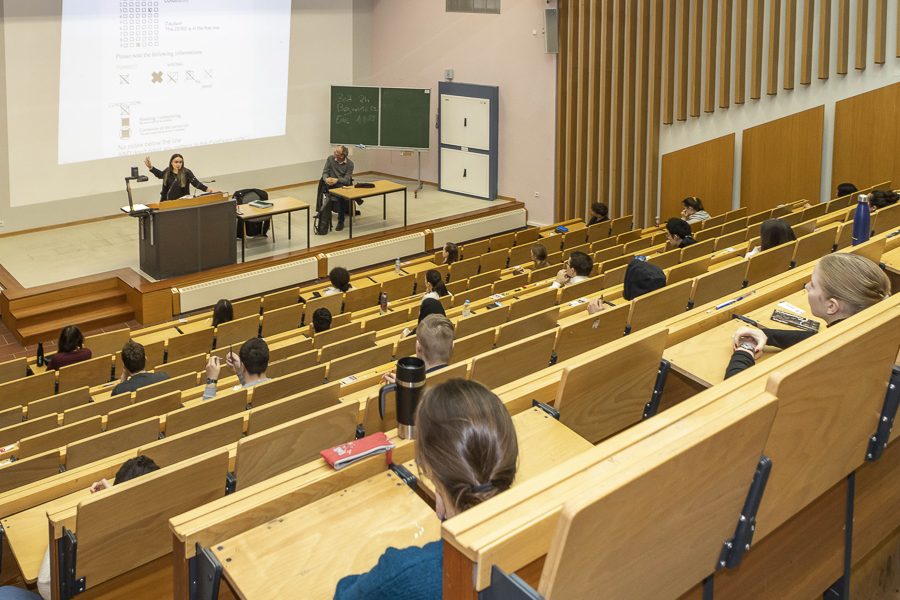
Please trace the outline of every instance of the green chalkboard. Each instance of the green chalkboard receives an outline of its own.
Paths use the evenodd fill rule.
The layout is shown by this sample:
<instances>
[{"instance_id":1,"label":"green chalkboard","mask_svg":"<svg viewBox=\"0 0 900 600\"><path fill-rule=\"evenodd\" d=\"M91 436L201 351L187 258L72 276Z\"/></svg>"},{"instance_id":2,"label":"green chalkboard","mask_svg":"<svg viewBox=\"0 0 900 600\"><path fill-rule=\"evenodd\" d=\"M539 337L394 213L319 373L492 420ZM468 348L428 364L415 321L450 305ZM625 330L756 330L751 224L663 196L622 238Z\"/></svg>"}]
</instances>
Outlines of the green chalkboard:
<instances>
[{"instance_id":1,"label":"green chalkboard","mask_svg":"<svg viewBox=\"0 0 900 600\"><path fill-rule=\"evenodd\" d=\"M383 147L390 147L412 149L429 149L431 102L431 89L381 88L381 133L379 145Z\"/></svg>"},{"instance_id":2,"label":"green chalkboard","mask_svg":"<svg viewBox=\"0 0 900 600\"><path fill-rule=\"evenodd\" d=\"M330 144L356 145L361 144L377 146L379 130L379 88L372 87L331 86Z\"/></svg>"}]
</instances>

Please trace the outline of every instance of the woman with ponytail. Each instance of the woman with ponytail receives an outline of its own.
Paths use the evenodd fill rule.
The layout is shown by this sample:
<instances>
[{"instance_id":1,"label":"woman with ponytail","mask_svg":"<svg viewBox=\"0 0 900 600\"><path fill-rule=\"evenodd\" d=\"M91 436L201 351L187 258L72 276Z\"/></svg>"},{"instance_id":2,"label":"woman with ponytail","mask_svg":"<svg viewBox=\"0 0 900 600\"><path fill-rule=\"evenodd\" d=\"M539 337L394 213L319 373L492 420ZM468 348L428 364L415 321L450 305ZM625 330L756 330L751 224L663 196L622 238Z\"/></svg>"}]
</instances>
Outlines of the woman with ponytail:
<instances>
[{"instance_id":1,"label":"woman with ponytail","mask_svg":"<svg viewBox=\"0 0 900 600\"><path fill-rule=\"evenodd\" d=\"M430 270L426 272L425 281L425 290L426 292L422 298L422 302L429 298L436 299L449 295L445 284L440 273L435 270Z\"/></svg>"}]
</instances>

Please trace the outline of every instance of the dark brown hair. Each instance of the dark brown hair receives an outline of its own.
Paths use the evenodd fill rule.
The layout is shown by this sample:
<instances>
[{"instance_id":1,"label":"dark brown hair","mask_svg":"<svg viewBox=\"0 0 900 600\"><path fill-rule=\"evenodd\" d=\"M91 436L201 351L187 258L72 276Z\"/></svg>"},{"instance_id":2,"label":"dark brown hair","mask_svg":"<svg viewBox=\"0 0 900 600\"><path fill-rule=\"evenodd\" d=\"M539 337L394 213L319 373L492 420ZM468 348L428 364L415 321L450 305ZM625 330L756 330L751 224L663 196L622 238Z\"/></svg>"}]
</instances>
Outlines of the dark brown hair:
<instances>
[{"instance_id":1,"label":"dark brown hair","mask_svg":"<svg viewBox=\"0 0 900 600\"><path fill-rule=\"evenodd\" d=\"M116 473L113 485L117 485L155 471L161 469L152 459L144 455L141 455L130 459L125 462Z\"/></svg>"},{"instance_id":2,"label":"dark brown hair","mask_svg":"<svg viewBox=\"0 0 900 600\"><path fill-rule=\"evenodd\" d=\"M762 223L760 230L761 242L761 250L767 250L795 240L797 239L790 225L784 219L768 219Z\"/></svg>"},{"instance_id":3,"label":"dark brown hair","mask_svg":"<svg viewBox=\"0 0 900 600\"><path fill-rule=\"evenodd\" d=\"M695 211L703 211L704 209L703 205L699 198L694 197L690 197L683 200L683 205L692 209Z\"/></svg>"},{"instance_id":4,"label":"dark brown hair","mask_svg":"<svg viewBox=\"0 0 900 600\"><path fill-rule=\"evenodd\" d=\"M889 190L888 191L880 190L875 190L868 195L868 201L874 209L880 209L896 203L900 197L897 193Z\"/></svg>"},{"instance_id":5,"label":"dark brown hair","mask_svg":"<svg viewBox=\"0 0 900 600\"><path fill-rule=\"evenodd\" d=\"M71 352L83 346L84 340L83 334L77 326L69 325L62 329L58 342L58 346L59 352Z\"/></svg>"},{"instance_id":6,"label":"dark brown hair","mask_svg":"<svg viewBox=\"0 0 900 600\"><path fill-rule=\"evenodd\" d=\"M233 320L233 308L231 302L226 299L220 299L216 305L213 312L213 319L212 326L216 327L219 325Z\"/></svg>"},{"instance_id":7,"label":"dark brown hair","mask_svg":"<svg viewBox=\"0 0 900 600\"><path fill-rule=\"evenodd\" d=\"M537 262L541 262L546 261L548 254L546 247L542 244L536 243L531 247L531 252L534 258L537 259Z\"/></svg>"},{"instance_id":8,"label":"dark brown hair","mask_svg":"<svg viewBox=\"0 0 900 600\"><path fill-rule=\"evenodd\" d=\"M596 202L591 205L591 210L602 217L607 217L609 211L608 207L605 203Z\"/></svg>"},{"instance_id":9,"label":"dark brown hair","mask_svg":"<svg viewBox=\"0 0 900 600\"><path fill-rule=\"evenodd\" d=\"M348 271L342 267L335 267L330 271L329 276L330 281L333 287L343 292L347 292L350 287L350 276Z\"/></svg>"},{"instance_id":10,"label":"dark brown hair","mask_svg":"<svg viewBox=\"0 0 900 600\"><path fill-rule=\"evenodd\" d=\"M459 260L459 252L458 248L456 244L451 242L446 242L444 248L448 255L444 264L451 264Z\"/></svg>"},{"instance_id":11,"label":"dark brown hair","mask_svg":"<svg viewBox=\"0 0 900 600\"><path fill-rule=\"evenodd\" d=\"M260 375L264 374L267 368L269 360L269 349L267 343L261 338L256 337L248 340L242 345L239 351L239 358L244 368L252 375Z\"/></svg>"},{"instance_id":12,"label":"dark brown hair","mask_svg":"<svg viewBox=\"0 0 900 600\"><path fill-rule=\"evenodd\" d=\"M146 362L144 347L139 343L129 340L123 347L121 354L122 361L125 368L131 374L135 374L144 370Z\"/></svg>"},{"instance_id":13,"label":"dark brown hair","mask_svg":"<svg viewBox=\"0 0 900 600\"><path fill-rule=\"evenodd\" d=\"M415 417L416 429L415 449L417 464L445 492L444 503L461 512L478 504L511 487L516 474L518 455L516 431L509 413L497 396L482 384L462 379L451 379L426 390L417 408Z\"/></svg>"},{"instance_id":14,"label":"dark brown hair","mask_svg":"<svg viewBox=\"0 0 900 600\"><path fill-rule=\"evenodd\" d=\"M590 276L593 266L593 262L592 257L580 251L573 251L569 258L569 264L576 273L576 275L586 277Z\"/></svg>"},{"instance_id":15,"label":"dark brown hair","mask_svg":"<svg viewBox=\"0 0 900 600\"><path fill-rule=\"evenodd\" d=\"M436 270L428 270L425 277L425 281L431 285L433 291L437 293L439 297L447 296L449 294L440 272Z\"/></svg>"}]
</instances>

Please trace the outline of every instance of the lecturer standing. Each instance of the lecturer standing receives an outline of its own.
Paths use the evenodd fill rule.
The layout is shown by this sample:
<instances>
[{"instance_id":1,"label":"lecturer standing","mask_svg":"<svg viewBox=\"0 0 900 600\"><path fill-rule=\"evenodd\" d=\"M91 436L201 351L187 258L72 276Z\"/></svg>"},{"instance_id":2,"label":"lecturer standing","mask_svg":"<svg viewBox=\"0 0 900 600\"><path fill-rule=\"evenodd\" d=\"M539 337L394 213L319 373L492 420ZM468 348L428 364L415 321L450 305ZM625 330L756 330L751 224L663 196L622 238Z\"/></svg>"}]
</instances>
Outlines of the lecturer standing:
<instances>
[{"instance_id":1,"label":"lecturer standing","mask_svg":"<svg viewBox=\"0 0 900 600\"><path fill-rule=\"evenodd\" d=\"M154 168L151 163L150 158L146 157L144 163L153 175L162 180L161 201L174 200L191 194L190 189L191 185L202 191L212 193L220 193L216 190L210 189L198 180L190 170L184 167L184 160L182 155L176 153L172 155L168 168L164 171Z\"/></svg>"},{"instance_id":2,"label":"lecturer standing","mask_svg":"<svg viewBox=\"0 0 900 600\"><path fill-rule=\"evenodd\" d=\"M328 188L331 189L338 187L351 185L354 166L352 161L348 157L348 149L344 146L338 146L334 151L332 156L328 157L324 166L322 178ZM338 206L338 223L335 230L338 231L342 230L344 226L344 220L345 208L343 199L339 199Z\"/></svg>"}]
</instances>

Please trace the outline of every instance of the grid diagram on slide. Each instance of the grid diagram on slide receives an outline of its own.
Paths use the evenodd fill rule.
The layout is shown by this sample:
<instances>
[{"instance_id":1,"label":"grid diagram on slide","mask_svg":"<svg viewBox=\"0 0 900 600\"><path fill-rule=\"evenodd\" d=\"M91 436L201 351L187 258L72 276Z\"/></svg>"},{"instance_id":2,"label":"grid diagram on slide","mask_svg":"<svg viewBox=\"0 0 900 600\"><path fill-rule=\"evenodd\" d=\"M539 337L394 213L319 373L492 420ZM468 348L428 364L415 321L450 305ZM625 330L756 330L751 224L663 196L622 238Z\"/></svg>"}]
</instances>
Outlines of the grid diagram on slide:
<instances>
[{"instance_id":1,"label":"grid diagram on slide","mask_svg":"<svg viewBox=\"0 0 900 600\"><path fill-rule=\"evenodd\" d=\"M158 0L120 0L120 48L126 48L159 46Z\"/></svg>"}]
</instances>

